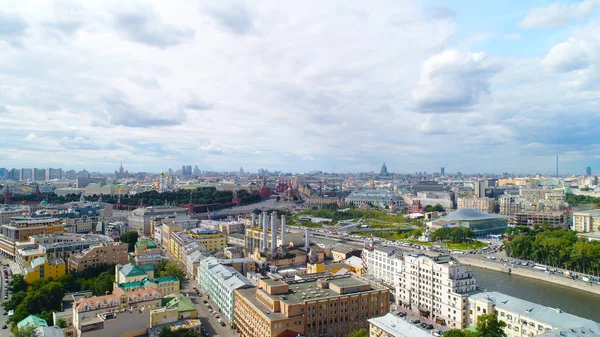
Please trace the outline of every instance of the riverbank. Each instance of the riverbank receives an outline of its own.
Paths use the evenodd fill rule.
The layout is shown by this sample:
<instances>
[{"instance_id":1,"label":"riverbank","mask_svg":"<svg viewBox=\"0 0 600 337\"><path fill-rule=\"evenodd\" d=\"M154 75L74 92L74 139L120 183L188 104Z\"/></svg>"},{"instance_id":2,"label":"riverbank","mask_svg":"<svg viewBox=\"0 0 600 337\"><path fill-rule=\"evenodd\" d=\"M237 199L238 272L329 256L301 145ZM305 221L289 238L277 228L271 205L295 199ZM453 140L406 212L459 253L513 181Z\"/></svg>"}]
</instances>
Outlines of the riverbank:
<instances>
[{"instance_id":1,"label":"riverbank","mask_svg":"<svg viewBox=\"0 0 600 337\"><path fill-rule=\"evenodd\" d=\"M548 274L525 267L518 267L508 266L501 263L488 261L464 256L454 256L458 261L466 265L502 272L508 274L510 267L511 274L518 275L564 286L596 294L600 294L600 285L594 284L588 284L578 280L574 280L567 278L560 274Z\"/></svg>"}]
</instances>

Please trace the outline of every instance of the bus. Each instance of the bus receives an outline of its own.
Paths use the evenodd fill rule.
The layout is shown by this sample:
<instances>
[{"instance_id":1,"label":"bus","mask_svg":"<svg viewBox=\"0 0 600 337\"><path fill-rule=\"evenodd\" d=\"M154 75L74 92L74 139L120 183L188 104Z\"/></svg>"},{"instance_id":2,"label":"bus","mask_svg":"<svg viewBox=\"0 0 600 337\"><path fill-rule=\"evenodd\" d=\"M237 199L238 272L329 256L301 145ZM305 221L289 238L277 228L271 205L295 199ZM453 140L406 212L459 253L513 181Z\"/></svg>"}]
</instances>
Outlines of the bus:
<instances>
[{"instance_id":1,"label":"bus","mask_svg":"<svg viewBox=\"0 0 600 337\"><path fill-rule=\"evenodd\" d=\"M548 269L547 267L539 264L537 264L532 268L544 271L547 271Z\"/></svg>"}]
</instances>

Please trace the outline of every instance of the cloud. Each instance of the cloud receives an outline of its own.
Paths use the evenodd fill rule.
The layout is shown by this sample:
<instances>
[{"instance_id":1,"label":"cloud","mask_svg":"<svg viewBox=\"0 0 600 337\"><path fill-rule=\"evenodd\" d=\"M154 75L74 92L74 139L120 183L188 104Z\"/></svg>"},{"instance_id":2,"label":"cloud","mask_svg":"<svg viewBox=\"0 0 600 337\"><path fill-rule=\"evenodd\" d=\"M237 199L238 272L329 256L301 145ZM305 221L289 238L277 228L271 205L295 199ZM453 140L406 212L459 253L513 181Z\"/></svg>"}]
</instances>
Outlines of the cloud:
<instances>
[{"instance_id":1,"label":"cloud","mask_svg":"<svg viewBox=\"0 0 600 337\"><path fill-rule=\"evenodd\" d=\"M39 138L38 137L37 135L33 133L29 133L25 138L25 140L29 141L33 141Z\"/></svg>"},{"instance_id":2,"label":"cloud","mask_svg":"<svg viewBox=\"0 0 600 337\"><path fill-rule=\"evenodd\" d=\"M177 125L183 122L186 117L179 111L174 111L162 113L153 113L145 110L141 110L136 107L125 97L121 94L114 94L114 95L103 98L103 103L105 111L108 115L108 121L113 125L138 128L136 127L152 127Z\"/></svg>"},{"instance_id":3,"label":"cloud","mask_svg":"<svg viewBox=\"0 0 600 337\"><path fill-rule=\"evenodd\" d=\"M200 111L213 109L215 107L210 103L206 102L195 95L192 95L191 99L183 106L187 109L188 109Z\"/></svg>"},{"instance_id":4,"label":"cloud","mask_svg":"<svg viewBox=\"0 0 600 337\"><path fill-rule=\"evenodd\" d=\"M142 7L133 10L117 13L115 17L115 27L119 33L124 39L145 44L152 47L165 48L173 47L193 39L195 34L191 29L180 28L175 25L163 23L159 15L150 8Z\"/></svg>"},{"instance_id":5,"label":"cloud","mask_svg":"<svg viewBox=\"0 0 600 337\"><path fill-rule=\"evenodd\" d=\"M451 113L467 109L479 102L481 96L489 92L489 81L492 76L499 71L500 67L487 59L484 53L464 53L453 50L448 50L431 57L422 64L420 78L417 86L412 92L413 103L416 109L422 112L438 113L443 112Z\"/></svg>"},{"instance_id":6,"label":"cloud","mask_svg":"<svg viewBox=\"0 0 600 337\"><path fill-rule=\"evenodd\" d=\"M591 14L594 9L600 5L600 1L596 0L584 0L584 1L567 4L557 2L545 7L536 8L532 9L520 23L518 27L525 29L552 29L561 28L573 22L584 18Z\"/></svg>"},{"instance_id":7,"label":"cloud","mask_svg":"<svg viewBox=\"0 0 600 337\"><path fill-rule=\"evenodd\" d=\"M542 61L542 65L551 70L557 72L570 72L588 67L591 61L590 48L586 41L585 41L572 38L567 41L558 44L553 47Z\"/></svg>"},{"instance_id":8,"label":"cloud","mask_svg":"<svg viewBox=\"0 0 600 337\"><path fill-rule=\"evenodd\" d=\"M22 38L25 36L28 25L20 16L2 11L0 11L0 41L2 40L15 47L22 47Z\"/></svg>"},{"instance_id":9,"label":"cloud","mask_svg":"<svg viewBox=\"0 0 600 337\"><path fill-rule=\"evenodd\" d=\"M254 30L254 14L244 5L242 3L236 2L219 1L219 2L204 7L203 11L207 14L221 27L231 33L241 35L248 34Z\"/></svg>"},{"instance_id":10,"label":"cloud","mask_svg":"<svg viewBox=\"0 0 600 337\"><path fill-rule=\"evenodd\" d=\"M439 6L435 6L437 7L431 7L426 9L426 14L427 14L433 18L438 19L443 19L452 18L456 17L456 13L451 9L447 7Z\"/></svg>"}]
</instances>

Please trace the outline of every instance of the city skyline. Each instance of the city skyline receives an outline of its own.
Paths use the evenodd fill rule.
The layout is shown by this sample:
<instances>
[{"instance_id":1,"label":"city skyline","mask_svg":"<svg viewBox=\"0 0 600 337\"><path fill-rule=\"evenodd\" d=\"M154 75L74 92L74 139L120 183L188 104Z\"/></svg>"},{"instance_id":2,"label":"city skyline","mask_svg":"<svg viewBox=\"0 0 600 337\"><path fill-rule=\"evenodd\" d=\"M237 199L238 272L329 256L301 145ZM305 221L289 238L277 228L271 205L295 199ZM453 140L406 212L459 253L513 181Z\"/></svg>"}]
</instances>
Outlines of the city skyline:
<instances>
[{"instance_id":1,"label":"city skyline","mask_svg":"<svg viewBox=\"0 0 600 337\"><path fill-rule=\"evenodd\" d=\"M0 4L0 43L4 51L0 56L0 129L0 167L61 167L113 173L123 159L129 170L155 172L192 163L207 171L235 171L241 166L250 173L262 168L287 172L378 172L384 160L390 172L409 173L417 171L438 172L443 165L446 172L545 173L555 171L555 155L560 157L559 173L581 174L600 165L600 149L591 130L598 121L596 113L600 85L599 2L594 0L488 3L432 1L388 1L375 7L366 2L346 2L250 3L222 1L198 4L184 1L162 2L49 2L20 1L10 6Z\"/></svg>"}]
</instances>

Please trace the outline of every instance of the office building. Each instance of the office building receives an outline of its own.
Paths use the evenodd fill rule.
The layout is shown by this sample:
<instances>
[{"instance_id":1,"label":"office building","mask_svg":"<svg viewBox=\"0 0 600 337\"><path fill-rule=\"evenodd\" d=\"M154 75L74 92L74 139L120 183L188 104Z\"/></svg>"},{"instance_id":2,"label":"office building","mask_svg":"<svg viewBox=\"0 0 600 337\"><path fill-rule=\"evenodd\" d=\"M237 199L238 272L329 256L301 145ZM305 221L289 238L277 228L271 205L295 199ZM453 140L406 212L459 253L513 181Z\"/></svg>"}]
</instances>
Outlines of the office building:
<instances>
[{"instance_id":1,"label":"office building","mask_svg":"<svg viewBox=\"0 0 600 337\"><path fill-rule=\"evenodd\" d=\"M440 174L443 178L445 175L445 168L443 167L442 166L440 170Z\"/></svg>"},{"instance_id":2,"label":"office building","mask_svg":"<svg viewBox=\"0 0 600 337\"><path fill-rule=\"evenodd\" d=\"M474 195L478 198L485 198L486 196L486 189L491 186L490 181L487 179L481 179L475 182L474 183Z\"/></svg>"},{"instance_id":3,"label":"office building","mask_svg":"<svg viewBox=\"0 0 600 337\"><path fill-rule=\"evenodd\" d=\"M572 230L579 232L595 232L600 231L600 210L592 210L588 211L573 212L572 216Z\"/></svg>"},{"instance_id":4,"label":"office building","mask_svg":"<svg viewBox=\"0 0 600 337\"><path fill-rule=\"evenodd\" d=\"M384 316L369 319L368 321L370 325L368 330L370 337L432 337L431 333L422 329L417 325L411 324L407 321L395 315L389 313Z\"/></svg>"},{"instance_id":5,"label":"office building","mask_svg":"<svg viewBox=\"0 0 600 337\"><path fill-rule=\"evenodd\" d=\"M461 198L457 198L457 209L475 209L483 212L490 213L490 214L495 213L496 203L495 198L489 198L463 197Z\"/></svg>"},{"instance_id":6,"label":"office building","mask_svg":"<svg viewBox=\"0 0 600 337\"><path fill-rule=\"evenodd\" d=\"M592 168L590 167L586 167L586 174L587 176L591 176L592 174Z\"/></svg>"},{"instance_id":7,"label":"office building","mask_svg":"<svg viewBox=\"0 0 600 337\"><path fill-rule=\"evenodd\" d=\"M47 168L45 174L46 172L45 179L46 181L55 180L59 180L63 178L63 174L62 169L58 168L58 169L51 168Z\"/></svg>"},{"instance_id":8,"label":"office building","mask_svg":"<svg viewBox=\"0 0 600 337\"><path fill-rule=\"evenodd\" d=\"M352 331L369 327L368 319L385 315L389 312L390 300L388 289L379 285L357 277L342 276L313 280L284 282L278 279L261 278L257 280L257 288L239 289L235 291L234 326L242 337L267 337L304 335L308 337L327 336L346 336Z\"/></svg>"},{"instance_id":9,"label":"office building","mask_svg":"<svg viewBox=\"0 0 600 337\"><path fill-rule=\"evenodd\" d=\"M438 323L452 328L463 329L468 325L468 319L467 310L468 306L467 293L471 292L476 290L476 280L471 270L457 262L453 257L446 255L426 255L422 253L403 253L402 268L397 271L397 279L396 298L397 304L403 308L417 312L422 316L428 317Z\"/></svg>"},{"instance_id":10,"label":"office building","mask_svg":"<svg viewBox=\"0 0 600 337\"><path fill-rule=\"evenodd\" d=\"M64 226L60 219L52 217L42 217L20 216L18 217L13 217L11 221L7 224L0 226L0 250L9 256L15 257L15 243L28 241L30 236L42 234L60 233L64 233Z\"/></svg>"},{"instance_id":11,"label":"office building","mask_svg":"<svg viewBox=\"0 0 600 337\"><path fill-rule=\"evenodd\" d=\"M175 215L184 215L188 214L188 209L179 207L165 206L148 206L150 207L139 208L131 212L128 218L129 223L129 227L137 231L141 234L148 236L152 233L150 225L152 219L156 217Z\"/></svg>"},{"instance_id":12,"label":"office building","mask_svg":"<svg viewBox=\"0 0 600 337\"><path fill-rule=\"evenodd\" d=\"M24 168L20 169L20 180L23 181L29 181L33 180L33 169L29 168Z\"/></svg>"},{"instance_id":13,"label":"office building","mask_svg":"<svg viewBox=\"0 0 600 337\"><path fill-rule=\"evenodd\" d=\"M26 210L25 208L19 205L18 206L6 205L1 205L0 208L0 226L4 225L9 223L13 217L16 217L22 215Z\"/></svg>"},{"instance_id":14,"label":"office building","mask_svg":"<svg viewBox=\"0 0 600 337\"><path fill-rule=\"evenodd\" d=\"M58 280L58 279L66 274L66 266L65 261L59 258L52 258L40 257L31 261L30 265L24 269L24 280L29 284L39 279L47 280L48 279Z\"/></svg>"},{"instance_id":15,"label":"office building","mask_svg":"<svg viewBox=\"0 0 600 337\"><path fill-rule=\"evenodd\" d=\"M496 313L498 320L506 323L504 330L507 337L550 336L600 336L600 324L590 320L566 313L559 309L551 308L517 298L497 292L482 292L468 296L469 306L469 316L471 325L476 325L479 316L488 313Z\"/></svg>"},{"instance_id":16,"label":"office building","mask_svg":"<svg viewBox=\"0 0 600 337\"><path fill-rule=\"evenodd\" d=\"M219 263L218 258L210 257L200 261L198 268L199 284L203 292L209 296L222 313L222 317L226 319L229 324L234 320L234 303L235 297L233 292L237 289L243 289L255 286L247 278L229 266L225 266Z\"/></svg>"},{"instance_id":17,"label":"office building","mask_svg":"<svg viewBox=\"0 0 600 337\"><path fill-rule=\"evenodd\" d=\"M69 271L81 272L89 268L101 266L115 265L127 263L129 257L128 252L128 244L113 242L111 243L102 243L98 245L94 245L78 253L71 255L68 261Z\"/></svg>"},{"instance_id":18,"label":"office building","mask_svg":"<svg viewBox=\"0 0 600 337\"><path fill-rule=\"evenodd\" d=\"M500 215L487 213L474 209L460 209L447 215L439 218L427 224L430 230L434 231L440 228L458 227L469 228L474 232L476 236L481 236L489 234L498 234L503 232L507 228L509 220L508 217Z\"/></svg>"}]
</instances>

